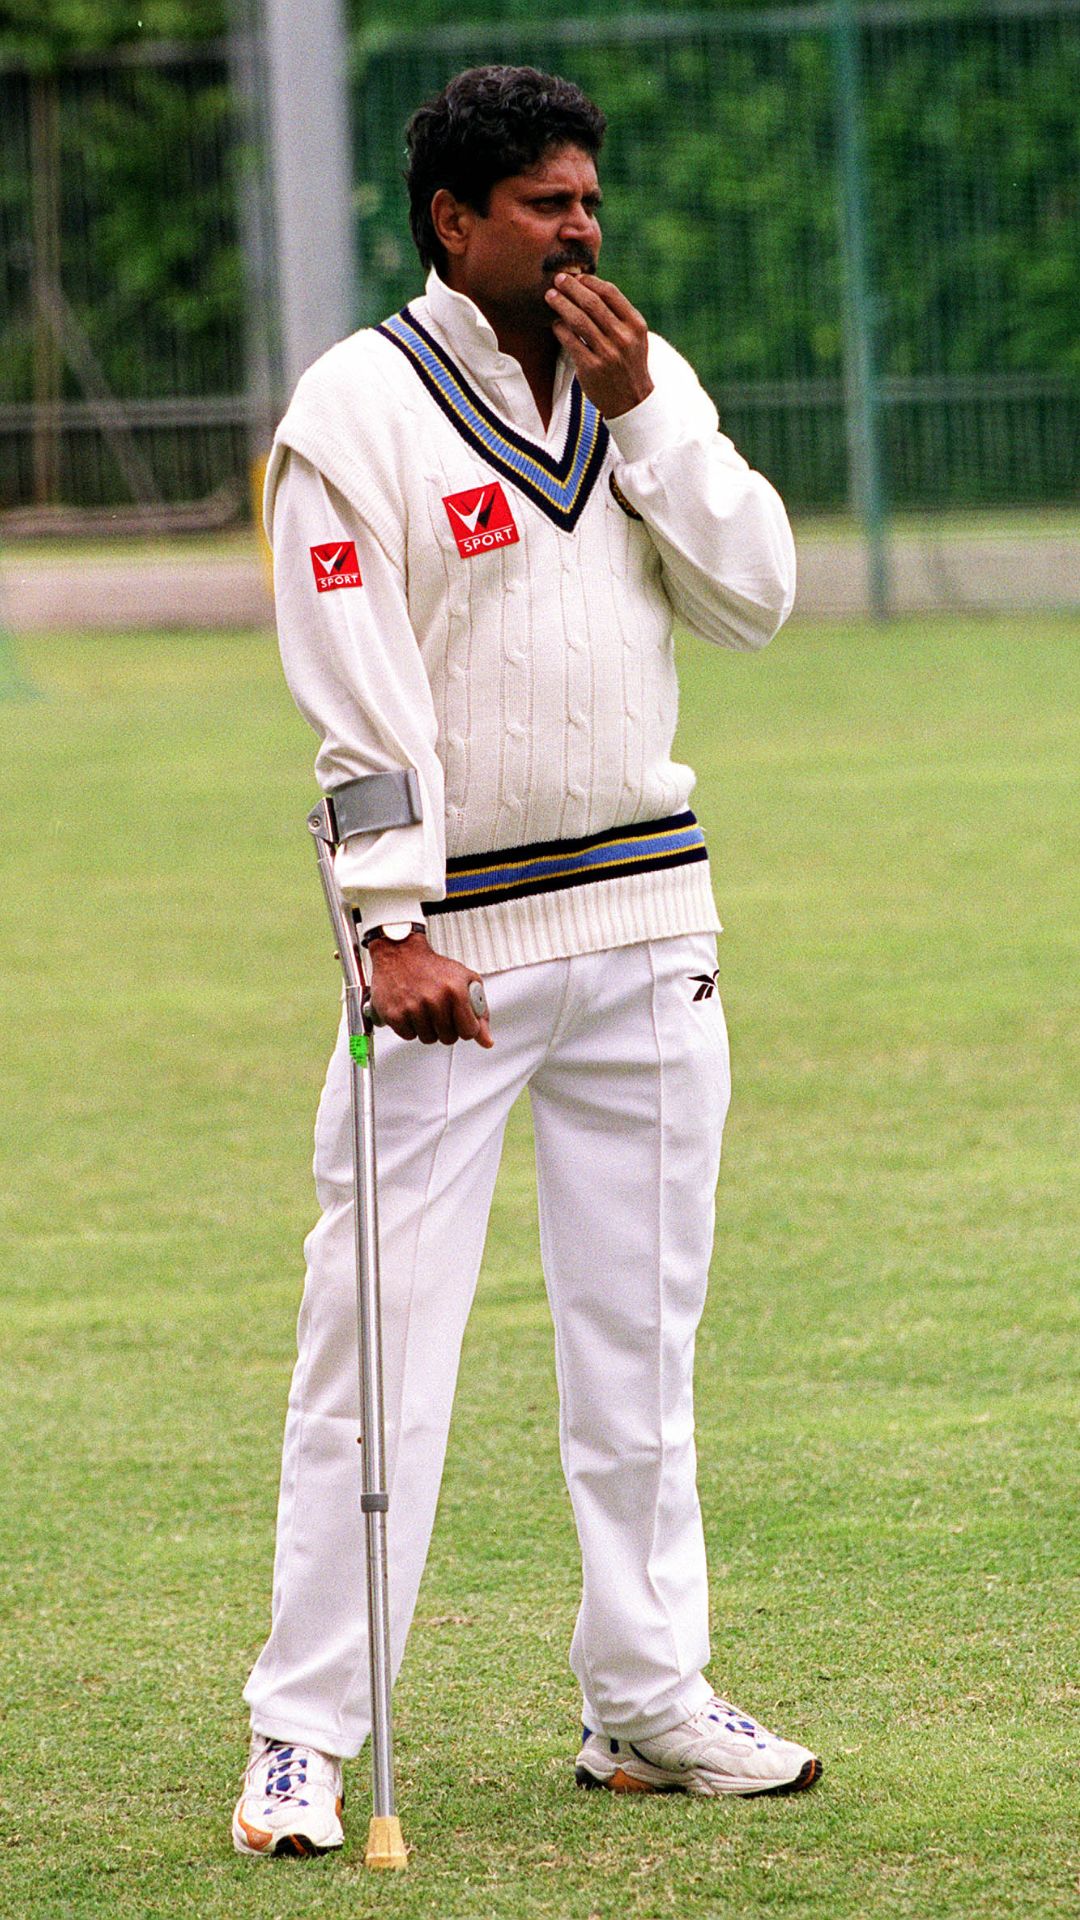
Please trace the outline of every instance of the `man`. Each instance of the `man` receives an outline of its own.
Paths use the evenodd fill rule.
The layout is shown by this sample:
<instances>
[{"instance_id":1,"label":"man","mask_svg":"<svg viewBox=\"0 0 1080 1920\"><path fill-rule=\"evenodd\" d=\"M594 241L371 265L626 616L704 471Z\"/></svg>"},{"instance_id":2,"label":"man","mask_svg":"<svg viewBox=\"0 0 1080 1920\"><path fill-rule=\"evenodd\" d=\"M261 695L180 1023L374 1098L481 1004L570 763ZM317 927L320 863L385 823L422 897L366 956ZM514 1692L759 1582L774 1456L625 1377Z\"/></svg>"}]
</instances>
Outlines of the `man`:
<instances>
[{"instance_id":1,"label":"man","mask_svg":"<svg viewBox=\"0 0 1080 1920\"><path fill-rule=\"evenodd\" d=\"M690 368L597 269L603 117L576 87L528 69L485 67L460 74L408 127L411 226L428 277L425 295L382 326L342 342L305 374L277 436L267 482L282 657L291 692L321 738L316 769L324 790L369 774L415 767L423 799L420 823L346 841L336 859L342 891L361 916L380 1016L378 1124L393 1666L400 1664L433 1522L461 1340L477 1276L506 1113L527 1086L535 1118L543 1264L554 1321L564 1466L583 1553L583 1596L570 1656L584 1699L577 1781L618 1791L783 1792L813 1784L819 1761L717 1697L707 1679L707 1584L693 1442L692 1347L705 1293L729 1071L724 1016L714 991L716 917L703 838L688 804L693 773L669 758L675 720L674 616L708 642L762 647L791 610L793 540L779 497L736 453ZM247 1685L253 1748L232 1831L242 1853L316 1852L341 1845L341 1766L368 1734L366 1629L356 1471L357 1410L347 1050L341 1034L316 1121L315 1175L323 1215L312 1233L284 1448L271 1634ZM478 1019L467 990L482 975L492 1013Z\"/></svg>"}]
</instances>

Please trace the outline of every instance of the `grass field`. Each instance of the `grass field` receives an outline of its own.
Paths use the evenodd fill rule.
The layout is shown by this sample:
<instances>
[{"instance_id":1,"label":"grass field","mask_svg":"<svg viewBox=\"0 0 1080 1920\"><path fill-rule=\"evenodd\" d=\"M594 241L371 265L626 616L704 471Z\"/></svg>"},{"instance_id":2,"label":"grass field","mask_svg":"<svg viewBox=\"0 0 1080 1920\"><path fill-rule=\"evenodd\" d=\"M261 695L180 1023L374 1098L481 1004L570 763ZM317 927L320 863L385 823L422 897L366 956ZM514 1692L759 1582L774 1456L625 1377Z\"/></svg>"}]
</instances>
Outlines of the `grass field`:
<instances>
[{"instance_id":1,"label":"grass field","mask_svg":"<svg viewBox=\"0 0 1080 1920\"><path fill-rule=\"evenodd\" d=\"M685 647L682 750L698 767L725 933L721 975L736 1061L712 1292L698 1352L701 1484L713 1573L714 1679L738 1700L826 1755L822 1788L790 1802L622 1801L572 1788L577 1702L565 1658L575 1608L576 1550L557 1463L551 1342L538 1267L525 1117L512 1128L470 1337L435 1543L397 1696L402 1822L415 1853L407 1876L365 1876L366 1772L352 1769L346 1857L298 1865L235 1861L226 1819L246 1743L239 1691L266 1627L277 1459L310 1194L309 1127L336 1019L336 973L306 834L312 740L289 706L268 640L249 636L48 640L20 649L43 699L2 703L5 1232L0 1913L13 1916L519 1920L1066 1916L1078 1898L1076 1127L1076 735L1080 623L1026 620L789 630L760 661Z\"/></svg>"}]
</instances>

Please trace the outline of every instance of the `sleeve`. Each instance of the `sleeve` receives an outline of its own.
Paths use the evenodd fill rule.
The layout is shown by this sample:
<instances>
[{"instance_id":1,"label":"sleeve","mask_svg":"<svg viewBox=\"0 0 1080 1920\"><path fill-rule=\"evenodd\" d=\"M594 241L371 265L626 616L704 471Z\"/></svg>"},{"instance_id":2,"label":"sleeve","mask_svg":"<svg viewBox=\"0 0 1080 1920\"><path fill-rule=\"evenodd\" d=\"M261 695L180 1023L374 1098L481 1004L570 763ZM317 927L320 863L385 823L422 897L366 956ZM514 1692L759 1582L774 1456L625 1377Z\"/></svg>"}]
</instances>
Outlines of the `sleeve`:
<instances>
[{"instance_id":1,"label":"sleeve","mask_svg":"<svg viewBox=\"0 0 1080 1920\"><path fill-rule=\"evenodd\" d=\"M336 857L336 873L344 897L368 926L395 920L420 920L422 900L442 899L445 889L445 830L442 768L436 754L437 727L430 687L409 619L403 575L356 511L312 463L287 448L272 461L268 481L267 520L272 529L275 598L280 649L286 680L295 702L320 739L315 773L323 792L364 775L409 767L417 769L423 817L416 825L346 839Z\"/></svg>"},{"instance_id":2,"label":"sleeve","mask_svg":"<svg viewBox=\"0 0 1080 1920\"><path fill-rule=\"evenodd\" d=\"M649 366L655 384L652 393L634 409L607 421L616 456L615 476L618 487L645 522L660 556L664 584L674 609L692 631L705 640L745 651L764 647L787 618L795 599L795 545L783 502L768 480L751 468L719 428L716 410L688 365L664 339L650 335Z\"/></svg>"}]
</instances>

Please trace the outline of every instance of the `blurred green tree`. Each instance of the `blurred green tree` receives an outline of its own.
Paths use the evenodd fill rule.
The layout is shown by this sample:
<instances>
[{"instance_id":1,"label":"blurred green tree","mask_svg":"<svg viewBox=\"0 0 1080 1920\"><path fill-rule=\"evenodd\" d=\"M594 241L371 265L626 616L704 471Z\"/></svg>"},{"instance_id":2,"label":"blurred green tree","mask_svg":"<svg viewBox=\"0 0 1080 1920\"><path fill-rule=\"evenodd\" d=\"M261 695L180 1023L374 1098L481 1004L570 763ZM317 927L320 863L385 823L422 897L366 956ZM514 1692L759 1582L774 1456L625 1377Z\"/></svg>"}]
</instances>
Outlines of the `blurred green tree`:
<instances>
[{"instance_id":1,"label":"blurred green tree","mask_svg":"<svg viewBox=\"0 0 1080 1920\"><path fill-rule=\"evenodd\" d=\"M822 503L843 494L842 367L831 50L825 15L812 6L774 31L701 31L569 38L537 19L535 0L412 0L403 41L400 0L347 0L356 51L357 210L368 321L414 294L419 273L409 240L401 176L405 116L455 69L493 54L556 67L595 95L611 118L604 159L606 258L653 324L677 342L724 404L730 428L778 478L798 472L801 497ZM1080 372L1080 176L1076 140L1080 55L1075 16L1038 1L995 10L973 0L955 7L876 10L863 32L871 239L881 319L882 372L895 386L888 417L896 497L1062 498L1073 484L1078 408L1067 383ZM0 22L0 190L0 248L10 262L0 318L0 397L19 403L32 393L36 337L29 284L32 214L28 87L55 89L62 186L53 221L62 234L64 290L114 390L131 394L231 392L241 384L242 288L229 169L230 100L218 48L196 62L114 64L110 76L71 56L140 41L219 41L229 22L226 0L6 0ZM577 0L574 19L684 12L676 0ZM733 15L762 0L716 0L694 12ZM980 397L988 375L1012 384L1001 403ZM941 378L955 384L948 402L925 385ZM453 24L454 38L441 50L435 29Z\"/></svg>"},{"instance_id":2,"label":"blurred green tree","mask_svg":"<svg viewBox=\"0 0 1080 1920\"><path fill-rule=\"evenodd\" d=\"M0 15L0 56L14 57L39 70L57 66L72 55L142 40L203 40L225 32L227 0L5 0Z\"/></svg>"}]
</instances>

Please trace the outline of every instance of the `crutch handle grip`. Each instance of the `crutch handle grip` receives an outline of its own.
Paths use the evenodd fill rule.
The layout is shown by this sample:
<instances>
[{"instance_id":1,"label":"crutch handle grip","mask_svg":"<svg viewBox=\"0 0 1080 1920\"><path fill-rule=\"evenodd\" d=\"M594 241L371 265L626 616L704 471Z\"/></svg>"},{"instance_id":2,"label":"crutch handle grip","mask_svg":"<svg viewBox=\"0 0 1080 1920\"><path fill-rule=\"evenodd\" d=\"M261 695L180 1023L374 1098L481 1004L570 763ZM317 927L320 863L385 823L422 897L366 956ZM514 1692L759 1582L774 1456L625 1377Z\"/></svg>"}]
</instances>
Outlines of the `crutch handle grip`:
<instances>
[{"instance_id":1,"label":"crutch handle grip","mask_svg":"<svg viewBox=\"0 0 1080 1920\"><path fill-rule=\"evenodd\" d=\"M474 980L469 983L468 995L471 1007L478 1020L482 1020L487 1017L489 1011L484 987L482 981ZM381 1028L386 1024L375 1007L369 990L365 995L363 1006L364 1017L374 1028Z\"/></svg>"}]
</instances>

